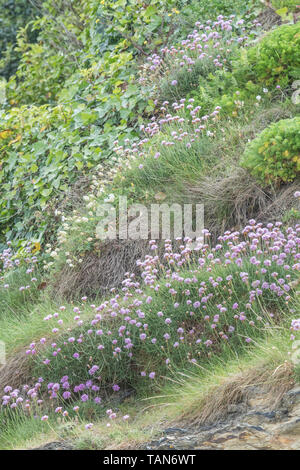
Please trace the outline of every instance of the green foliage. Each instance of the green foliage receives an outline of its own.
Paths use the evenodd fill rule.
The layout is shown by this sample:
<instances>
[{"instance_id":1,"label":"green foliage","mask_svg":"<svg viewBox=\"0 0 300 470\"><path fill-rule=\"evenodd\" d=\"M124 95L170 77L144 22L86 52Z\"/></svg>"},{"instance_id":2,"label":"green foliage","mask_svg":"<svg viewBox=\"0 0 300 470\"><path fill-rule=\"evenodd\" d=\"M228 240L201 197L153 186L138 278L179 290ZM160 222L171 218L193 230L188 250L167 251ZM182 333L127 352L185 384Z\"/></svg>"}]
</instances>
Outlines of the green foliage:
<instances>
[{"instance_id":1,"label":"green foliage","mask_svg":"<svg viewBox=\"0 0 300 470\"><path fill-rule=\"evenodd\" d=\"M176 29L177 21L173 19L180 13L177 8L180 3L187 3L174 0L153 0L150 2L146 2L139 0L114 0L110 1L101 1L97 13L99 25L105 25L105 33L109 35L117 33L120 37L124 39L124 43L127 47L132 46L140 53L146 55L154 49L163 45L168 38Z\"/></svg>"},{"instance_id":2,"label":"green foliage","mask_svg":"<svg viewBox=\"0 0 300 470\"><path fill-rule=\"evenodd\" d=\"M10 113L0 112L0 128L1 160L0 179L1 183L0 218L0 228L10 239L24 237L41 239L46 230L48 238L51 234L50 229L58 220L54 212L62 198L65 206L68 200L67 194L69 188L79 177L83 178L89 170L110 154L113 142L118 135L133 132L131 128L126 129L126 120L121 118L115 111L117 104L121 108L121 96L114 95L114 100L107 101L107 108L96 106L90 109L86 104L73 103L73 106L59 105L52 108L48 106L11 108ZM133 109L126 110L129 114L134 111L134 106L141 101L138 95L133 99L129 88L127 96L128 107Z\"/></svg>"},{"instance_id":3,"label":"green foliage","mask_svg":"<svg viewBox=\"0 0 300 470\"><path fill-rule=\"evenodd\" d=\"M299 78L300 62L300 22L293 25L283 25L270 32L259 41L255 46L243 51L241 55L234 64L233 68L233 72L236 78L240 83L244 83L250 80L268 86L274 86L279 85L283 87L290 85L293 80Z\"/></svg>"},{"instance_id":4,"label":"green foliage","mask_svg":"<svg viewBox=\"0 0 300 470\"><path fill-rule=\"evenodd\" d=\"M216 68L210 57L218 57L220 61L226 60L229 61L231 56L236 51L237 47L236 45L231 46L230 53L227 44L226 39L233 37L231 31L226 38L226 34L220 41L224 47L222 52L218 49L216 50L212 45L208 43L207 56L201 59L198 59L197 51L195 51L195 62L191 68L187 66L180 67L177 60L172 57L165 60L163 72L161 76L156 77L157 85L159 92L159 97L164 100L167 100L171 102L186 96L194 96L198 94L193 91L198 88L198 84L200 83L201 89L206 90L206 94L210 83L211 78L216 74L218 84L217 85L218 88L222 82L220 79L220 74L215 72ZM176 80L177 84L176 86L171 86L172 80Z\"/></svg>"},{"instance_id":5,"label":"green foliage","mask_svg":"<svg viewBox=\"0 0 300 470\"><path fill-rule=\"evenodd\" d=\"M13 108L10 113L0 112L0 119L2 132L0 132L1 152L1 169L0 173L1 187L1 200L0 204L1 212L1 224L2 230L9 230L11 220L13 222L15 231L20 232L26 225L28 229L36 220L40 225L39 230L43 231L46 223L45 219L41 220L41 213L52 191L58 190L63 187L63 179L75 164L74 160L68 168L67 154L64 150L66 144L55 147L51 147L58 141L58 137L55 133L55 129L62 129L63 124L67 121L68 113L65 109L63 114L60 108L51 109L45 107L19 108ZM64 189L68 189L65 184Z\"/></svg>"},{"instance_id":6,"label":"green foliage","mask_svg":"<svg viewBox=\"0 0 300 470\"><path fill-rule=\"evenodd\" d=\"M28 42L27 29L20 31L18 38L18 49L22 57L17 73L8 83L6 110L0 113L0 129L1 159L0 178L1 182L0 231L10 238L37 238L41 240L46 231L49 239L52 229L58 221L55 211L61 199L68 203L67 189L80 177L86 177L88 170L113 155L114 140L137 136L138 116L149 113L153 110L154 104L144 93L136 79L138 66L137 59L159 45L155 38L167 37L176 23L173 16L177 17L176 1L163 2L156 0L146 9L143 3L136 9L136 2L84 2L72 9L70 2L63 0L57 3L43 2L42 11L43 15L32 24L33 29L39 31L38 41L35 45ZM21 107L8 108L8 104Z\"/></svg>"},{"instance_id":7,"label":"green foliage","mask_svg":"<svg viewBox=\"0 0 300 470\"><path fill-rule=\"evenodd\" d=\"M41 16L31 24L31 29L38 33L38 44L31 44L27 35L27 28L19 31L17 49L22 58L15 77L10 82L8 88L8 98L19 104L33 103L42 104L56 101L57 93L62 87L66 79L76 70L88 68L101 56L107 52L120 53L125 51L146 56L150 52L163 44L176 29L177 23L173 18L180 12L176 8L178 0L171 0L167 2L160 0L152 0L149 5L131 0L127 2L122 0L100 2L93 0L86 2L81 0L75 4L65 0L56 2L36 0Z\"/></svg>"},{"instance_id":8,"label":"green foliage","mask_svg":"<svg viewBox=\"0 0 300 470\"><path fill-rule=\"evenodd\" d=\"M20 53L14 49L16 42L16 38L18 30L23 27L39 13L33 6L31 2L27 0L1 0L0 3L0 74L6 78L8 78L16 71L20 57ZM34 41L36 36L35 32L29 30L28 32L31 41Z\"/></svg>"},{"instance_id":9,"label":"green foliage","mask_svg":"<svg viewBox=\"0 0 300 470\"><path fill-rule=\"evenodd\" d=\"M282 120L273 124L267 128L247 146L241 162L242 166L249 169L254 176L264 183L278 183L292 181L300 174L300 117L296 117L292 119Z\"/></svg>"},{"instance_id":10,"label":"green foliage","mask_svg":"<svg viewBox=\"0 0 300 470\"><path fill-rule=\"evenodd\" d=\"M17 46L15 50L21 57L16 75L9 81L7 89L8 100L14 104L42 104L55 101L56 95L63 85L65 80L75 69L78 64L77 56L84 48L81 36L84 30L89 25L90 2L78 2L77 8L66 0L61 0L57 2L35 0L36 9L41 15L25 28L21 28L17 35ZM37 43L33 44L30 39L29 30L33 31L37 37Z\"/></svg>"},{"instance_id":11,"label":"green foliage","mask_svg":"<svg viewBox=\"0 0 300 470\"><path fill-rule=\"evenodd\" d=\"M198 78L199 84L197 90L191 91L188 96L194 98L196 103L201 106L203 112L209 112L216 106L221 106L221 114L226 115L236 115L240 107L253 104L257 95L262 95L264 90L274 96L277 92L276 86L283 89L288 88L299 75L300 67L300 24L294 25L284 25L272 31L263 37L257 44L247 48L236 48L226 70L220 70Z\"/></svg>"},{"instance_id":12,"label":"green foliage","mask_svg":"<svg viewBox=\"0 0 300 470\"><path fill-rule=\"evenodd\" d=\"M200 76L198 89L192 92L188 95L196 100L194 101L199 105L201 105L202 112L209 112L217 106L221 106L221 115L226 116L231 115L236 116L239 109L249 104L253 105L256 96L262 92L261 86L250 80L246 83L242 84L240 82L232 71L220 70L214 74L210 74L205 78Z\"/></svg>"},{"instance_id":13,"label":"green foliage","mask_svg":"<svg viewBox=\"0 0 300 470\"><path fill-rule=\"evenodd\" d=\"M16 74L9 81L7 87L7 98L12 105L25 104L45 104L55 101L56 95L61 89L66 79L74 70L74 59L69 58L61 53L55 53L41 41L33 44L27 42L27 28L20 31L17 37L17 47L14 49L19 53L21 57Z\"/></svg>"},{"instance_id":14,"label":"green foliage","mask_svg":"<svg viewBox=\"0 0 300 470\"><path fill-rule=\"evenodd\" d=\"M29 440L39 433L46 435L51 431L51 425L49 427L49 423L44 423L33 414L20 413L17 415L8 411L2 414L0 418L1 433L0 438L0 449L11 449L27 440ZM53 427L56 419L50 415L50 421Z\"/></svg>"},{"instance_id":15,"label":"green foliage","mask_svg":"<svg viewBox=\"0 0 300 470\"><path fill-rule=\"evenodd\" d=\"M220 15L228 16L232 14L239 15L246 17L248 12L249 13L256 7L261 6L260 0L252 0L248 1L240 0L208 0L202 1L196 0L192 0L184 10L183 8L183 14L186 13L188 17L191 16L194 21L195 17L200 18L203 20L216 18Z\"/></svg>"},{"instance_id":16,"label":"green foliage","mask_svg":"<svg viewBox=\"0 0 300 470\"><path fill-rule=\"evenodd\" d=\"M276 10L280 10L286 8L289 10L287 11L295 11L297 6L299 3L299 1L297 0L272 0L271 2L274 9Z\"/></svg>"}]
</instances>

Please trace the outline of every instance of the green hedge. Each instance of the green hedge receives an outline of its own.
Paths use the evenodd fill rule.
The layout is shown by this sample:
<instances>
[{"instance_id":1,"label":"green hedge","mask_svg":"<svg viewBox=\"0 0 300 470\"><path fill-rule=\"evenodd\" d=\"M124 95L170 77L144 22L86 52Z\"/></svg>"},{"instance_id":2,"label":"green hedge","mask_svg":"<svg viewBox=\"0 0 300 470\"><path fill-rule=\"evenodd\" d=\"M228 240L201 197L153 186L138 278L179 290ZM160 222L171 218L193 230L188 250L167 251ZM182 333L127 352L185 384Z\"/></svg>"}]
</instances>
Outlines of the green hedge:
<instances>
[{"instance_id":1,"label":"green hedge","mask_svg":"<svg viewBox=\"0 0 300 470\"><path fill-rule=\"evenodd\" d=\"M234 74L238 81L242 83L251 80L256 83L259 83L266 86L274 87L278 85L284 87L290 85L293 80L299 78L300 68L300 23L292 25L283 25L270 32L265 36L254 46L244 51L244 55L238 59L234 66Z\"/></svg>"},{"instance_id":2,"label":"green hedge","mask_svg":"<svg viewBox=\"0 0 300 470\"><path fill-rule=\"evenodd\" d=\"M243 167L249 169L251 173L261 181L268 184L273 183L277 184L283 182L288 182L293 180L300 175L300 117L294 117L296 118L283 120L273 124L266 129L246 147L241 163Z\"/></svg>"}]
</instances>

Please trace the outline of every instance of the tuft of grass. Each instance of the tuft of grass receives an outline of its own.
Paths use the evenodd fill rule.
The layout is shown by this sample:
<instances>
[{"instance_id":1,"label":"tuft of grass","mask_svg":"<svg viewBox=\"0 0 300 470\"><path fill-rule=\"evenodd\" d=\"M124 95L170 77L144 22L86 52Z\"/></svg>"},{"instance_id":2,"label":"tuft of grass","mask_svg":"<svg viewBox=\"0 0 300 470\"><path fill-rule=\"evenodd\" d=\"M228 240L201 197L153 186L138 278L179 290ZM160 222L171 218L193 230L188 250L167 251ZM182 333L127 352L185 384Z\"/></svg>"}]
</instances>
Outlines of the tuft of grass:
<instances>
[{"instance_id":1,"label":"tuft of grass","mask_svg":"<svg viewBox=\"0 0 300 470\"><path fill-rule=\"evenodd\" d=\"M291 346L288 331L281 329L273 332L266 338L257 341L254 348L238 356L233 353L218 358L214 358L203 366L195 366L194 371L189 371L178 373L154 396L147 399L143 399L133 406L124 408L122 412L130 414L132 418L129 430L123 423L119 423L106 438L106 448L137 448L143 443L161 435L162 430L172 425L198 425L211 423L225 416L229 404L238 403L242 397L246 399L248 389L254 386L260 387L267 392L265 396L268 403L275 407L284 393L294 386L295 380L293 366L289 361L288 356ZM104 430L104 423L97 423L93 432L103 435L107 434Z\"/></svg>"},{"instance_id":2,"label":"tuft of grass","mask_svg":"<svg viewBox=\"0 0 300 470\"><path fill-rule=\"evenodd\" d=\"M19 447L24 448L24 445L27 441L32 440L32 447L35 447L35 439L38 435L38 440L41 442L50 439L51 432L53 436L52 424L55 425L51 421L47 423L41 421L39 417L31 415L32 416L21 416L19 415L12 419L5 423L0 417L0 425L1 429L0 438L0 450L11 450Z\"/></svg>"},{"instance_id":3,"label":"tuft of grass","mask_svg":"<svg viewBox=\"0 0 300 470\"><path fill-rule=\"evenodd\" d=\"M186 185L190 187L196 184L200 184L203 177L213 180L217 177L229 176L237 166L248 141L254 137L270 123L275 122L281 118L291 117L299 112L299 107L288 102L273 102L267 98L260 107L246 106L240 109L238 116L222 118L215 121L211 127L214 136L208 136L206 132L202 132L197 139L192 142L190 140L193 135L193 127L188 120L184 123L170 123L161 132L151 139L145 152L147 156L142 159L138 159L130 163L130 168L126 170L115 179L113 188L115 193L125 194L137 201L145 203L155 200L155 195L160 191L166 194L166 200L177 201L188 200L186 192ZM172 135L175 131L178 135L187 132L187 137L181 142L177 142L171 146L162 145L163 141L174 141ZM152 156L157 150L161 153L157 160ZM186 146L190 141L191 148ZM139 168L142 162L143 167Z\"/></svg>"},{"instance_id":4,"label":"tuft of grass","mask_svg":"<svg viewBox=\"0 0 300 470\"><path fill-rule=\"evenodd\" d=\"M96 435L96 437L93 432L92 434L86 431L86 433L82 433L82 434L75 442L75 450L103 450L105 441L101 436Z\"/></svg>"},{"instance_id":5,"label":"tuft of grass","mask_svg":"<svg viewBox=\"0 0 300 470\"><path fill-rule=\"evenodd\" d=\"M32 342L39 341L41 337L51 338L55 337L55 333L51 333L48 322L43 319L50 314L54 314L58 309L60 304L51 299L47 295L45 298L38 303L28 303L22 308L11 312L10 314L0 318L0 340L4 342L6 346L6 351L9 357L14 355ZM64 323L62 329L67 329L73 321L74 314L72 304L66 304L66 309L60 314L60 318ZM87 319L92 312L87 310Z\"/></svg>"},{"instance_id":6,"label":"tuft of grass","mask_svg":"<svg viewBox=\"0 0 300 470\"><path fill-rule=\"evenodd\" d=\"M71 433L66 432L63 437L66 441L71 438L75 449L138 449L145 443L161 436L163 429L172 426L181 425L197 426L213 422L225 416L229 404L237 403L242 399L246 399L248 390L254 386L260 387L266 392L264 396L271 407L276 405L284 393L294 386L297 379L294 374L293 366L289 359L289 352L291 348L289 333L286 329L280 328L269 332L268 336L256 341L254 347L237 356L233 351L222 357L212 357L209 362L200 366L195 365L193 370L185 371L176 374L168 380L162 388L149 398L130 400L119 405L119 413L130 415L130 420L126 423L119 419L107 427L107 419L104 417L96 419L92 431L86 431L82 423L78 423ZM25 422L20 424L16 435L9 448L14 448L22 446L28 449L38 446L50 441L57 441L61 435L60 431L61 425L52 423L47 432L41 430L39 426L29 427L31 431L27 433L28 428ZM10 427L8 434L12 431Z\"/></svg>"}]
</instances>

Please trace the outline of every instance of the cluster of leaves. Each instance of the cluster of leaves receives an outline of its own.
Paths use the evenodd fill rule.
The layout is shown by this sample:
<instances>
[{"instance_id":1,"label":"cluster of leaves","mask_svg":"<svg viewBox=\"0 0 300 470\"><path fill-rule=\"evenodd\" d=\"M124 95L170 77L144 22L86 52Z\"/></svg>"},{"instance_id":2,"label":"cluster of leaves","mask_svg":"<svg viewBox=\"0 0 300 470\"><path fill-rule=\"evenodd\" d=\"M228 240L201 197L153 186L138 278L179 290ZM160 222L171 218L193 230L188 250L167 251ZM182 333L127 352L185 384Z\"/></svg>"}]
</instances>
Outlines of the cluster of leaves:
<instances>
[{"instance_id":1,"label":"cluster of leaves","mask_svg":"<svg viewBox=\"0 0 300 470\"><path fill-rule=\"evenodd\" d=\"M142 54L146 56L151 52L165 43L168 38L176 29L178 23L173 18L181 12L178 9L178 4L187 2L179 2L175 0L170 0L166 1L162 0L142 1L112 0L114 1L100 1L100 7L97 12L97 23L105 32L106 38L119 37L123 39L123 47L128 47L131 45Z\"/></svg>"},{"instance_id":2,"label":"cluster of leaves","mask_svg":"<svg viewBox=\"0 0 300 470\"><path fill-rule=\"evenodd\" d=\"M90 21L89 16L91 12L91 2L75 2L64 0L57 2L34 0L33 2L40 16L18 31L16 51L21 57L17 72L9 81L7 87L7 97L11 104L42 104L55 102L57 93L62 87L67 77L72 74L79 65L78 60L79 54L83 52L84 46L81 38ZM32 43L28 35L29 29L37 35L37 43Z\"/></svg>"},{"instance_id":3,"label":"cluster of leaves","mask_svg":"<svg viewBox=\"0 0 300 470\"><path fill-rule=\"evenodd\" d=\"M26 108L28 107L14 108L7 115L3 110L0 114L1 126L2 130L0 134L1 150L1 163L0 176L2 197L0 206L1 210L1 225L4 230L8 230L12 219L15 231L21 231L26 223L33 228L35 222L41 223L40 230L43 230L44 220L42 222L40 212L45 206L46 201L52 192L59 189L67 189L67 186L62 184L62 178L68 176L68 169L72 171L74 164L74 160L67 165L66 159L68 155L64 150L67 146L67 141L64 145L60 145L55 130L61 128L67 123L68 113L66 109L62 112L61 108L49 108L45 106Z\"/></svg>"},{"instance_id":4,"label":"cluster of leaves","mask_svg":"<svg viewBox=\"0 0 300 470\"><path fill-rule=\"evenodd\" d=\"M66 198L69 187L79 178L84 179L89 169L96 166L100 161L109 157L114 140L121 135L131 137L135 135L134 127L127 126L129 119L133 119L139 105L143 111L147 104L138 95L138 88L132 84L124 93L113 88L114 93L111 98L108 88L126 72L126 62L131 59L129 54L124 53L104 62L107 72L114 67L119 67L115 79L108 80L97 88L103 90L91 108L87 103L74 101L67 104L59 104L54 107L48 105L14 108L8 114L4 111L0 112L1 133L0 131L1 157L0 179L1 183L0 224L2 231L11 240L21 235L26 238L42 238L49 225L56 223L55 212L60 201ZM65 98L75 92L77 86L83 86L87 83L82 79L61 93Z\"/></svg>"},{"instance_id":5,"label":"cluster of leaves","mask_svg":"<svg viewBox=\"0 0 300 470\"><path fill-rule=\"evenodd\" d=\"M270 32L259 41L255 46L244 51L242 56L238 58L237 62L233 68L234 75L240 83L244 83L250 80L268 86L280 85L282 87L287 87L294 80L299 78L300 62L300 22L293 25L283 25Z\"/></svg>"},{"instance_id":6,"label":"cluster of leaves","mask_svg":"<svg viewBox=\"0 0 300 470\"><path fill-rule=\"evenodd\" d=\"M300 117L294 117L296 118L283 120L273 124L267 128L247 146L241 162L244 167L249 169L254 176L264 183L278 183L291 181L300 175Z\"/></svg>"},{"instance_id":7,"label":"cluster of leaves","mask_svg":"<svg viewBox=\"0 0 300 470\"><path fill-rule=\"evenodd\" d=\"M52 2L43 2L41 8L42 15L34 22L32 27L39 30L38 43L30 44L26 39L26 30L19 33L18 46L23 55L16 75L8 82L6 106L0 116L1 165L0 176L2 183L1 190L0 221L1 233L12 239L33 237L41 240L46 230L50 233L50 224L55 224L54 212L60 199L65 198L68 187L101 161L110 159L115 139L136 138L138 118L152 111L155 104L143 92L136 78L139 58L160 45L163 37L166 41L173 30L174 16L178 17L177 2L173 0L166 2L155 0L147 4L132 1L96 2L92 0L82 3L82 9L67 0L61 0L53 6Z\"/></svg>"},{"instance_id":8,"label":"cluster of leaves","mask_svg":"<svg viewBox=\"0 0 300 470\"><path fill-rule=\"evenodd\" d=\"M216 105L221 106L221 114L225 116L229 114L235 116L237 112L240 103L250 102L253 103L253 100L257 94L261 92L261 86L250 80L241 87L241 84L232 71L226 70L218 70L215 74L211 74L206 77L206 80L201 76L197 90L193 91L189 94L189 97L193 98L198 105L200 105L203 112L210 112Z\"/></svg>"},{"instance_id":9,"label":"cluster of leaves","mask_svg":"<svg viewBox=\"0 0 300 470\"><path fill-rule=\"evenodd\" d=\"M135 55L145 56L163 44L176 29L178 22L174 21L174 16L178 15L177 0L141 2L119 0L115 1L98 2L94 0L74 2L67 0L56 2L36 0L34 2L41 16L30 25L31 30L38 31L38 44L31 44L27 37L27 28L19 31L18 38L18 44L16 49L22 56L16 75L10 81L8 85L8 98L19 104L33 103L42 104L56 101L58 92L62 87L67 77L79 70L88 68L96 62L105 52L116 53L130 50Z\"/></svg>"},{"instance_id":10,"label":"cluster of leaves","mask_svg":"<svg viewBox=\"0 0 300 470\"><path fill-rule=\"evenodd\" d=\"M295 11L299 3L298 0L272 0L271 4L275 10L279 10L287 8L289 12L290 11Z\"/></svg>"},{"instance_id":11,"label":"cluster of leaves","mask_svg":"<svg viewBox=\"0 0 300 470\"><path fill-rule=\"evenodd\" d=\"M200 76L197 90L192 91L189 96L195 99L196 103L201 106L204 112L208 112L219 104L222 109L221 113L225 115L229 113L235 115L240 104L253 102L255 96L260 94L263 87L271 87L271 91L277 93L275 89L287 89L299 75L300 65L300 24L284 25L268 33L256 44L250 47L237 49L234 57L226 70L220 70L205 77Z\"/></svg>"},{"instance_id":12,"label":"cluster of leaves","mask_svg":"<svg viewBox=\"0 0 300 470\"><path fill-rule=\"evenodd\" d=\"M204 2L196 0L192 0L186 9L183 9L183 14L186 13L186 15L193 14L194 16L203 20L215 18L219 15L230 16L233 12L237 15L242 15L246 20L249 11L261 7L261 3L260 0L252 0L248 1L240 0L207 0Z\"/></svg>"},{"instance_id":13,"label":"cluster of leaves","mask_svg":"<svg viewBox=\"0 0 300 470\"><path fill-rule=\"evenodd\" d=\"M9 78L16 71L20 57L20 52L15 50L17 32L21 28L25 27L27 23L35 17L39 13L33 6L31 2L27 0L1 0L0 3L0 74L6 78ZM36 35L34 31L28 30L28 34L32 43L35 39Z\"/></svg>"}]
</instances>

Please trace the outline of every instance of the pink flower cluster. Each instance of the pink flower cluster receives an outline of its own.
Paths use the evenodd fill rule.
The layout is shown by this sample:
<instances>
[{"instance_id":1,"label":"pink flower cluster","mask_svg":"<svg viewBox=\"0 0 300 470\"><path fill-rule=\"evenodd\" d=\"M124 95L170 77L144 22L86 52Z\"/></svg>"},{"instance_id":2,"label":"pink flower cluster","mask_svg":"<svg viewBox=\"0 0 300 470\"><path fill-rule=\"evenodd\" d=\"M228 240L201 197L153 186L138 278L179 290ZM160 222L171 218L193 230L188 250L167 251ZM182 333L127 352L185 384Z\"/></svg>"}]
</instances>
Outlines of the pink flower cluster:
<instances>
[{"instance_id":1,"label":"pink flower cluster","mask_svg":"<svg viewBox=\"0 0 300 470\"><path fill-rule=\"evenodd\" d=\"M192 72L197 62L206 61L211 61L215 68L221 68L225 66L227 61L226 56L232 51L228 48L234 44L245 44L249 38L246 34L246 28L243 20L236 21L234 14L229 18L219 15L216 21L207 20L206 24L199 21L195 22L195 29L177 46L165 47L161 49L160 54L154 54L148 57L146 64L143 65L140 82L144 83L153 79L153 76L161 75L165 77L183 68L188 72ZM177 86L177 80L172 80L171 85ZM260 26L256 21L250 26L255 27Z\"/></svg>"},{"instance_id":2,"label":"pink flower cluster","mask_svg":"<svg viewBox=\"0 0 300 470\"><path fill-rule=\"evenodd\" d=\"M214 247L210 247L208 230L204 230L204 238L195 248L188 239L180 240L173 246L171 240L166 240L163 260L157 253L157 244L155 240L150 241L153 254L138 262L141 272L141 281L128 272L120 291L98 305L87 305L86 298L81 305L74 308L74 327L71 335L65 337L59 322L60 312L64 311L64 306L44 319L51 323L52 336L61 335L56 342L41 337L39 348L33 342L26 351L44 367L47 377L52 376L52 381L41 379L31 387L24 385L22 398L18 391L6 387L2 401L3 406L31 408L30 402L41 404L46 390L51 400L66 402L76 400L83 402L92 401L97 404L103 402L100 394L106 392L108 385L115 394L120 390L120 383L126 379L130 370L135 370L137 375L146 380L158 378L160 374L166 375L170 367L196 363L217 353L221 343L234 345L242 343L251 344L253 334L259 330L265 331L280 313L280 308L288 309L292 300L291 289L300 267L299 238L300 224L283 230L281 222L264 225L253 220L242 230L225 232ZM58 376L60 363L62 371L69 367L77 367L78 374ZM144 350L153 358L148 370L140 360ZM109 382L109 372L120 370L119 383ZM87 309L94 310L94 318L85 321L81 318ZM164 299L163 304L156 305L157 296ZM293 329L298 328L298 323L294 320ZM122 363L126 371L121 375ZM87 374L89 379L79 380Z\"/></svg>"}]
</instances>

